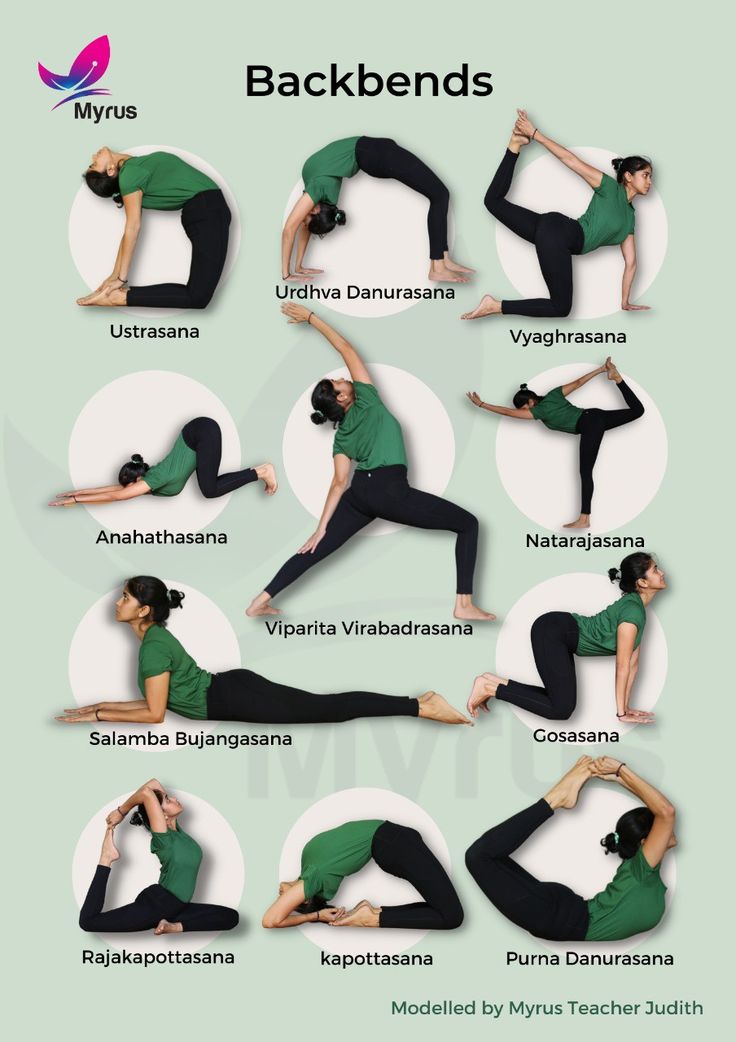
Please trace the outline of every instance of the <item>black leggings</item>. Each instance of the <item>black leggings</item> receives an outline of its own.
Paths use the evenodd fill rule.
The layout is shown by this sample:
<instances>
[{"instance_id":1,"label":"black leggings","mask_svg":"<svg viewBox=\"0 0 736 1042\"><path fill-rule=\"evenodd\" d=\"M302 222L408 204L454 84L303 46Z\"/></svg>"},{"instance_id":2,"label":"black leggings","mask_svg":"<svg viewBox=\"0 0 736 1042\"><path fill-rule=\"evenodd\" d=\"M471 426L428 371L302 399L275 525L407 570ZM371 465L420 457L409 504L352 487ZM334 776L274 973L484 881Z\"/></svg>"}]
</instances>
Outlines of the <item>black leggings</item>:
<instances>
[{"instance_id":1,"label":"black leggings","mask_svg":"<svg viewBox=\"0 0 736 1042\"><path fill-rule=\"evenodd\" d=\"M485 206L494 217L520 237L535 245L539 264L550 294L550 298L535 298L523 300L502 301L502 313L538 317L565 317L571 311L573 295L572 256L580 253L584 244L583 229L579 222L557 212L540 214L510 202L505 197L510 189L518 155L507 150L485 196Z\"/></svg>"},{"instance_id":2,"label":"black leggings","mask_svg":"<svg viewBox=\"0 0 736 1042\"><path fill-rule=\"evenodd\" d=\"M516 925L528 931L534 936L553 941L580 941L585 939L589 922L589 915L586 901L565 885L554 882L540 882L509 856L521 845L546 821L554 814L546 800L541 799L536 803L485 833L467 850L465 858L468 870L488 898L503 915Z\"/></svg>"},{"instance_id":3,"label":"black leggings","mask_svg":"<svg viewBox=\"0 0 736 1042\"><path fill-rule=\"evenodd\" d=\"M184 230L191 243L192 251L190 273L186 285L173 283L139 287L130 287L127 296L127 305L133 307L147 307L203 309L209 304L220 279L226 260L231 213L222 193L218 188L198 193L185 203L182 209L181 219Z\"/></svg>"},{"instance_id":4,"label":"black leggings","mask_svg":"<svg viewBox=\"0 0 736 1042\"><path fill-rule=\"evenodd\" d=\"M198 484L204 497L210 499L220 497L256 480L257 476L254 469L248 468L241 471L222 475L218 474L222 450L222 434L218 423L210 417L198 417L188 422L181 432L186 445L195 452L197 457L196 471Z\"/></svg>"},{"instance_id":5,"label":"black leggings","mask_svg":"<svg viewBox=\"0 0 736 1042\"><path fill-rule=\"evenodd\" d=\"M449 201L449 191L433 171L415 155L400 146L393 139L365 137L359 139L356 146L356 159L361 170L373 177L395 179L429 199L428 228L431 259L440 260L448 249L447 220Z\"/></svg>"},{"instance_id":6,"label":"black leggings","mask_svg":"<svg viewBox=\"0 0 736 1042\"><path fill-rule=\"evenodd\" d=\"M225 906L200 903L183 902L163 886L155 883L141 891L132 903L118 908L103 912L106 888L110 873L109 866L98 865L88 892L80 912L79 923L82 930L90 932L136 932L155 928L162 919L181 924L185 932L198 931L217 931L233 929L239 922L238 911Z\"/></svg>"},{"instance_id":7,"label":"black leggings","mask_svg":"<svg viewBox=\"0 0 736 1042\"><path fill-rule=\"evenodd\" d=\"M405 716L419 716L418 699L363 691L344 692L320 695L273 682L249 670L235 669L214 675L207 696L207 718L214 720L227 720L267 724L335 723L366 717Z\"/></svg>"},{"instance_id":8,"label":"black leggings","mask_svg":"<svg viewBox=\"0 0 736 1042\"><path fill-rule=\"evenodd\" d=\"M581 437L580 446L581 514L590 514L594 486L593 477L593 470L604 434L607 431L631 422L641 417L644 413L644 406L623 380L617 386L629 408L616 410L586 409L578 421L577 430Z\"/></svg>"},{"instance_id":9,"label":"black leggings","mask_svg":"<svg viewBox=\"0 0 736 1042\"><path fill-rule=\"evenodd\" d=\"M465 917L458 896L448 875L417 830L386 821L377 829L372 842L372 857L382 870L399 878L406 879L423 897L424 901L396 906L382 906L378 925L383 928L448 930L458 928Z\"/></svg>"},{"instance_id":10,"label":"black leggings","mask_svg":"<svg viewBox=\"0 0 736 1042\"><path fill-rule=\"evenodd\" d=\"M413 489L408 483L406 466L392 465L369 471L355 471L350 487L342 496L334 513L327 526L325 535L313 553L296 554L286 562L265 589L272 598L319 562L335 551L360 530L377 518L430 530L450 530L457 534L455 551L457 594L471 594L477 549L478 521L474 515L453 503L434 495Z\"/></svg>"},{"instance_id":11,"label":"black leggings","mask_svg":"<svg viewBox=\"0 0 736 1042\"><path fill-rule=\"evenodd\" d=\"M531 639L535 663L544 686L540 687L509 680L507 684L498 686L496 697L547 719L568 720L575 710L577 693L574 655L577 647L579 635L577 623L571 614L566 612L549 612L536 619L531 628Z\"/></svg>"}]
</instances>

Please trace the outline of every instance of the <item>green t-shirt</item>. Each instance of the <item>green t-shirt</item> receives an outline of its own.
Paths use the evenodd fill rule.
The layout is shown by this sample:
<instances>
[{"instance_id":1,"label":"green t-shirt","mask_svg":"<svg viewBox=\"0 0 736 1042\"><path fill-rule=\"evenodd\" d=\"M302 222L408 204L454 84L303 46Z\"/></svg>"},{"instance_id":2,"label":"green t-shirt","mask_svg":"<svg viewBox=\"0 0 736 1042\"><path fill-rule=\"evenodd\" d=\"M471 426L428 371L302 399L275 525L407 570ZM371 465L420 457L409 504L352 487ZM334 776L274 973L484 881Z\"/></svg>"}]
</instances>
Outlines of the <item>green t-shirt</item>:
<instances>
[{"instance_id":1,"label":"green t-shirt","mask_svg":"<svg viewBox=\"0 0 736 1042\"><path fill-rule=\"evenodd\" d=\"M181 432L169 453L157 464L149 468L143 479L150 487L152 494L160 496L174 496L180 493L191 475L196 470L197 455L185 442Z\"/></svg>"},{"instance_id":2,"label":"green t-shirt","mask_svg":"<svg viewBox=\"0 0 736 1042\"><path fill-rule=\"evenodd\" d=\"M586 211L578 220L584 231L584 242L582 253L587 253L601 246L621 244L629 235L634 233L635 223L635 211L627 196L625 187L607 174L603 174L601 185L593 190L594 194Z\"/></svg>"},{"instance_id":3,"label":"green t-shirt","mask_svg":"<svg viewBox=\"0 0 736 1042\"><path fill-rule=\"evenodd\" d=\"M308 158L303 166L302 175L304 190L316 205L323 200L337 206L342 178L355 176L359 169L355 152L360 135L332 142Z\"/></svg>"},{"instance_id":4,"label":"green t-shirt","mask_svg":"<svg viewBox=\"0 0 736 1042\"><path fill-rule=\"evenodd\" d=\"M329 901L336 893L344 877L357 872L371 859L372 840L378 828L383 824L383 820L359 820L349 822L313 837L305 846L302 852L300 878L303 882L306 900L319 896Z\"/></svg>"},{"instance_id":5,"label":"green t-shirt","mask_svg":"<svg viewBox=\"0 0 736 1042\"><path fill-rule=\"evenodd\" d=\"M641 641L646 622L646 613L642 600L637 592L625 594L618 600L594 616L584 616L572 613L578 625L579 635L576 653L581 656L616 655L617 627L622 623L633 623L637 628L634 648L638 647Z\"/></svg>"},{"instance_id":6,"label":"green t-shirt","mask_svg":"<svg viewBox=\"0 0 736 1042\"><path fill-rule=\"evenodd\" d=\"M408 465L400 424L382 402L374 385L356 382L353 385L355 399L336 431L333 446L333 455L343 454L355 461L357 470L366 471L393 465Z\"/></svg>"},{"instance_id":7,"label":"green t-shirt","mask_svg":"<svg viewBox=\"0 0 736 1042\"><path fill-rule=\"evenodd\" d=\"M578 422L584 410L571 404L562 392L562 388L558 387L547 393L540 402L532 407L530 411L535 420L540 420L548 429L570 433L576 433Z\"/></svg>"},{"instance_id":8,"label":"green t-shirt","mask_svg":"<svg viewBox=\"0 0 736 1042\"><path fill-rule=\"evenodd\" d=\"M157 210L180 210L186 202L201 192L220 188L213 180L172 153L164 152L154 152L147 155L132 157L126 161L120 169L119 176L120 194L124 196L139 190L143 191L142 207Z\"/></svg>"},{"instance_id":9,"label":"green t-shirt","mask_svg":"<svg viewBox=\"0 0 736 1042\"><path fill-rule=\"evenodd\" d=\"M196 841L182 830L178 823L175 830L169 829L164 833L152 832L150 851L157 856L161 864L161 870L158 882L183 902L189 902L194 894L198 872L202 859L202 851Z\"/></svg>"},{"instance_id":10,"label":"green t-shirt","mask_svg":"<svg viewBox=\"0 0 736 1042\"><path fill-rule=\"evenodd\" d=\"M655 927L664 915L666 887L661 879L659 866L652 868L647 862L640 848L632 858L622 861L613 879L604 890L588 900L589 922L585 941L609 941L627 938Z\"/></svg>"},{"instance_id":11,"label":"green t-shirt","mask_svg":"<svg viewBox=\"0 0 736 1042\"><path fill-rule=\"evenodd\" d=\"M138 686L145 698L145 680L166 672L170 673L167 709L191 719L207 719L207 692L213 679L210 673L200 668L175 637L165 627L155 624L147 630L141 643L138 666Z\"/></svg>"}]
</instances>

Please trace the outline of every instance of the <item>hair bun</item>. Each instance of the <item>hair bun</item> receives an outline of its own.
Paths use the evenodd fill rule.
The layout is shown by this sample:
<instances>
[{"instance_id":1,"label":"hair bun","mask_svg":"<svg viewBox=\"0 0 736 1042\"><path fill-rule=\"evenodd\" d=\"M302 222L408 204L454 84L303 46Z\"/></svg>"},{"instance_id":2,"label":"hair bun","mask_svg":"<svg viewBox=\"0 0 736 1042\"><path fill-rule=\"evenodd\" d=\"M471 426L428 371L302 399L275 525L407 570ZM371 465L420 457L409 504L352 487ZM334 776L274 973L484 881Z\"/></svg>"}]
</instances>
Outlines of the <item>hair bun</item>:
<instances>
[{"instance_id":1,"label":"hair bun","mask_svg":"<svg viewBox=\"0 0 736 1042\"><path fill-rule=\"evenodd\" d=\"M327 418L322 412L318 411L313 411L310 416L311 421L316 425L320 425L326 422Z\"/></svg>"},{"instance_id":2,"label":"hair bun","mask_svg":"<svg viewBox=\"0 0 736 1042\"><path fill-rule=\"evenodd\" d=\"M140 454L136 453L135 453L131 455L131 461L135 463L143 463L143 458Z\"/></svg>"},{"instance_id":3,"label":"hair bun","mask_svg":"<svg viewBox=\"0 0 736 1042\"><path fill-rule=\"evenodd\" d=\"M621 577L621 571L617 568L609 568L607 573L609 578L610 582L614 583L620 581Z\"/></svg>"},{"instance_id":4,"label":"hair bun","mask_svg":"<svg viewBox=\"0 0 736 1042\"><path fill-rule=\"evenodd\" d=\"M616 157L611 162L612 167L617 173L624 161L622 157Z\"/></svg>"},{"instance_id":5,"label":"hair bun","mask_svg":"<svg viewBox=\"0 0 736 1042\"><path fill-rule=\"evenodd\" d=\"M527 383L522 383L520 386L520 390L526 390L529 388L528 387Z\"/></svg>"},{"instance_id":6,"label":"hair bun","mask_svg":"<svg viewBox=\"0 0 736 1042\"><path fill-rule=\"evenodd\" d=\"M136 826L145 826L145 823L141 814L137 809L129 818L129 824Z\"/></svg>"},{"instance_id":7,"label":"hair bun","mask_svg":"<svg viewBox=\"0 0 736 1042\"><path fill-rule=\"evenodd\" d=\"M167 589L167 599L171 608L180 608L185 597L184 592L173 589Z\"/></svg>"},{"instance_id":8,"label":"hair bun","mask_svg":"<svg viewBox=\"0 0 736 1042\"><path fill-rule=\"evenodd\" d=\"M346 215L345 211L338 208L335 212L334 218L335 224L343 226L346 224Z\"/></svg>"},{"instance_id":9,"label":"hair bun","mask_svg":"<svg viewBox=\"0 0 736 1042\"><path fill-rule=\"evenodd\" d=\"M600 844L605 850L606 854L619 852L619 843L614 833L610 833L600 840Z\"/></svg>"}]
</instances>

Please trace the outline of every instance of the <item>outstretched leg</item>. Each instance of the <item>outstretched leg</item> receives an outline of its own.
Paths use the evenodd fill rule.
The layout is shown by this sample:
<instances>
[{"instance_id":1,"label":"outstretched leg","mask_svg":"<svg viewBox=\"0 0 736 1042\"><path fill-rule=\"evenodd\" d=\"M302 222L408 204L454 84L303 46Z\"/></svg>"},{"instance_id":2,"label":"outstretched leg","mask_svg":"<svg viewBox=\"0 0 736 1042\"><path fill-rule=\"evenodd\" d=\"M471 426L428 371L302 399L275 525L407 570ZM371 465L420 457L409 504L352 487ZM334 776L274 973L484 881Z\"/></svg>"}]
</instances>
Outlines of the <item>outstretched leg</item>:
<instances>
[{"instance_id":1,"label":"outstretched leg","mask_svg":"<svg viewBox=\"0 0 736 1042\"><path fill-rule=\"evenodd\" d=\"M531 640L536 666L544 686L527 685L510 679L505 683L499 683L495 691L495 697L547 719L565 720L570 718L576 707L576 677L574 655L578 639L578 627L571 615L565 612L551 612L543 615L534 622L531 632Z\"/></svg>"}]
</instances>

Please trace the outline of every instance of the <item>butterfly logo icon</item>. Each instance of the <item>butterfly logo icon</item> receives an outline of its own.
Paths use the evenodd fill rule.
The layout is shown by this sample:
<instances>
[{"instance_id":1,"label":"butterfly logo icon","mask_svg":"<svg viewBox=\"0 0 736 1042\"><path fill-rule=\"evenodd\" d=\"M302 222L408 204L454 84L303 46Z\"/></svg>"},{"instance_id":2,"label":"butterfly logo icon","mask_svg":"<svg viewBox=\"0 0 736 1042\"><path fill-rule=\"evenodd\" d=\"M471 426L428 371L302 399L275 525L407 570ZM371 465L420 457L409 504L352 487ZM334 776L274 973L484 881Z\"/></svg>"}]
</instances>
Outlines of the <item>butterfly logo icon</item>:
<instances>
[{"instance_id":1,"label":"butterfly logo icon","mask_svg":"<svg viewBox=\"0 0 736 1042\"><path fill-rule=\"evenodd\" d=\"M96 88L90 89L104 74L107 69L110 58L110 45L108 35L103 35L94 40L85 47L75 59L68 74L62 75L51 72L38 62L38 70L41 80L49 87L55 90L72 92L53 107L51 111L70 101L90 95L110 95L110 90Z\"/></svg>"}]
</instances>

